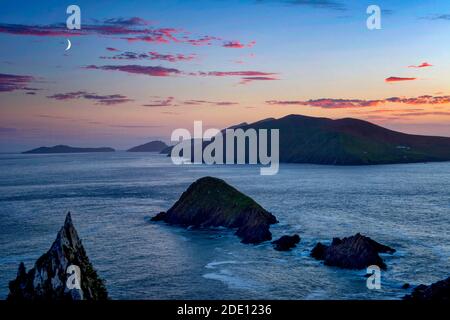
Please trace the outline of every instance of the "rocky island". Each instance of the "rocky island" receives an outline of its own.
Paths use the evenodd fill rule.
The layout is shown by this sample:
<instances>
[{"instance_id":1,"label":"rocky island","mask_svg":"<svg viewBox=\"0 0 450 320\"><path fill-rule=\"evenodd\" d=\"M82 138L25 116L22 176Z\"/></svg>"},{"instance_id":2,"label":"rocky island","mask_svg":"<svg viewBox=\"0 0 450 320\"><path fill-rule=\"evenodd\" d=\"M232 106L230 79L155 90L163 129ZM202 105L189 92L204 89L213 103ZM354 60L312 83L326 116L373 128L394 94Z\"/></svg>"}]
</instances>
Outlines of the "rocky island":
<instances>
[{"instance_id":1,"label":"rocky island","mask_svg":"<svg viewBox=\"0 0 450 320\"><path fill-rule=\"evenodd\" d=\"M420 301L435 301L450 302L450 276L449 278L439 281L427 286L422 284L416 287L410 295L406 295L403 299L405 300Z\"/></svg>"},{"instance_id":2,"label":"rocky island","mask_svg":"<svg viewBox=\"0 0 450 320\"><path fill-rule=\"evenodd\" d=\"M285 235L281 237L277 240L272 242L273 246L274 244L274 249L278 251L288 251L295 247L300 241L301 240L298 234L296 234L291 236Z\"/></svg>"},{"instance_id":3,"label":"rocky island","mask_svg":"<svg viewBox=\"0 0 450 320\"><path fill-rule=\"evenodd\" d=\"M72 221L70 211L66 217L64 225L60 230L50 249L37 260L33 268L27 272L24 264L20 263L16 279L9 283L9 291L8 300L107 300L108 296L104 281L100 278L90 262ZM78 266L80 273L80 288L69 288L66 283L71 274L67 272L69 266Z\"/></svg>"},{"instance_id":4,"label":"rocky island","mask_svg":"<svg viewBox=\"0 0 450 320\"><path fill-rule=\"evenodd\" d=\"M313 249L311 252L312 257L318 260L323 260L325 265L339 267L349 269L363 269L371 265L377 265L382 269L386 269L386 265L383 260L379 255L379 253L386 253L393 254L396 250L381 244L369 238L358 233L356 235L342 239L338 238L334 238L331 245L327 246L319 242Z\"/></svg>"},{"instance_id":5,"label":"rocky island","mask_svg":"<svg viewBox=\"0 0 450 320\"><path fill-rule=\"evenodd\" d=\"M252 199L226 183L226 182L220 179L212 177L204 177L191 184L187 190L183 193L178 201L166 212L162 212L152 218L152 221L163 221L169 224L187 227L191 226L196 228L215 227L223 227L236 229L236 235L242 239L242 243L258 244L264 241L272 240L272 236L269 230L271 224L277 223L275 216L268 212Z\"/></svg>"},{"instance_id":6,"label":"rocky island","mask_svg":"<svg viewBox=\"0 0 450 320\"><path fill-rule=\"evenodd\" d=\"M49 147L41 147L27 151L21 153L26 154L46 154L69 153L81 153L102 152L112 152L116 151L112 148L107 147L93 148L85 148L73 147L65 145L55 145L57 146Z\"/></svg>"}]
</instances>

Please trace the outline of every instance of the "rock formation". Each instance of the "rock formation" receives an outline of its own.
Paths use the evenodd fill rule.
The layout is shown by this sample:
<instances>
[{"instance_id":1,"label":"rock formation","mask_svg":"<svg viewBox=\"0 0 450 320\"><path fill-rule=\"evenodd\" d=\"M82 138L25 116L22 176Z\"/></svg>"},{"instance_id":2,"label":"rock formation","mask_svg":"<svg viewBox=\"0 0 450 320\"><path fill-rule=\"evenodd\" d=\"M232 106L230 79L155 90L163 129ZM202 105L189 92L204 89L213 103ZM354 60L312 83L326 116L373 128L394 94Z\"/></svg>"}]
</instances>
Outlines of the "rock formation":
<instances>
[{"instance_id":1,"label":"rock formation","mask_svg":"<svg viewBox=\"0 0 450 320\"><path fill-rule=\"evenodd\" d=\"M8 296L8 300L103 300L108 298L107 292L103 280L101 280L89 260L72 222L70 211L66 217L64 225L58 233L56 238L48 252L41 256L36 262L33 268L27 272L23 263L20 263L17 274L17 278L9 283L10 292ZM76 281L76 273L70 270L75 267L67 268L70 266L75 266L79 268L79 282Z\"/></svg>"},{"instance_id":2,"label":"rock formation","mask_svg":"<svg viewBox=\"0 0 450 320\"><path fill-rule=\"evenodd\" d=\"M319 242L313 249L311 252L311 256L319 260L324 260L324 265L335 266L348 269L363 269L371 265L376 265L383 269L386 269L386 265L378 253L387 253L391 254L395 252L395 250L387 246L381 244L367 237L358 233L355 235L344 239L334 238L330 247Z\"/></svg>"},{"instance_id":3,"label":"rock formation","mask_svg":"<svg viewBox=\"0 0 450 320\"><path fill-rule=\"evenodd\" d=\"M406 295L403 299L408 300L418 301L429 300L435 301L450 302L450 276L447 279L439 281L427 286L422 284L416 287L410 295Z\"/></svg>"},{"instance_id":4,"label":"rock formation","mask_svg":"<svg viewBox=\"0 0 450 320\"><path fill-rule=\"evenodd\" d=\"M236 235L240 237L243 243L250 243L255 244L272 239L269 229L270 225L277 222L276 218L252 199L229 185L223 180L211 177L205 177L196 181L183 193L178 201L166 212L162 212L152 218L152 221L164 221L169 224L187 227L218 227L237 228Z\"/></svg>"},{"instance_id":5,"label":"rock formation","mask_svg":"<svg viewBox=\"0 0 450 320\"><path fill-rule=\"evenodd\" d=\"M272 242L273 245L274 243L274 249L278 251L288 251L296 246L300 241L301 240L298 234L296 234L291 236L285 235L281 237L277 240Z\"/></svg>"}]
</instances>

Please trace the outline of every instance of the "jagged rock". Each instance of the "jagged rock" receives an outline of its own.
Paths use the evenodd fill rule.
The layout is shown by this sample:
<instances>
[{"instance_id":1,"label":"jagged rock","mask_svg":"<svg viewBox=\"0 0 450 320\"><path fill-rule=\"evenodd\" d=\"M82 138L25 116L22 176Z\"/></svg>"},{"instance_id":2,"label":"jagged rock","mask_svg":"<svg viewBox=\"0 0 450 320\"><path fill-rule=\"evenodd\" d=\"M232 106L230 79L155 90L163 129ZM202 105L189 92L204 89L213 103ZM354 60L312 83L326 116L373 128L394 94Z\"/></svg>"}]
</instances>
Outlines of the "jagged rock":
<instances>
[{"instance_id":1,"label":"jagged rock","mask_svg":"<svg viewBox=\"0 0 450 320\"><path fill-rule=\"evenodd\" d=\"M402 289L409 289L410 288L410 284L409 283L405 283L402 285Z\"/></svg>"},{"instance_id":2,"label":"jagged rock","mask_svg":"<svg viewBox=\"0 0 450 320\"><path fill-rule=\"evenodd\" d=\"M274 247L275 250L280 251L288 251L296 246L300 241L301 240L298 234L296 234L292 236L285 235L281 237L277 240L272 242L272 244L276 245Z\"/></svg>"},{"instance_id":3,"label":"jagged rock","mask_svg":"<svg viewBox=\"0 0 450 320\"><path fill-rule=\"evenodd\" d=\"M391 254L395 252L395 250L387 246L381 244L358 233L355 235L344 239L334 238L330 246L327 246L319 242L313 249L311 252L311 256L319 260L324 260L324 265L335 266L350 269L362 269L372 265L376 265L385 270L386 266L379 254L380 253L387 253Z\"/></svg>"},{"instance_id":4,"label":"jagged rock","mask_svg":"<svg viewBox=\"0 0 450 320\"><path fill-rule=\"evenodd\" d=\"M162 212L152 218L152 221L164 221L169 224L187 227L218 227L237 228L236 235L240 237L243 243L250 243L255 244L272 239L269 229L271 224L277 223L275 216L268 212L252 199L229 185L223 180L211 177L205 177L196 181L183 193L178 201L166 212Z\"/></svg>"},{"instance_id":5,"label":"jagged rock","mask_svg":"<svg viewBox=\"0 0 450 320\"><path fill-rule=\"evenodd\" d=\"M410 295L406 295L403 299L408 300L419 301L426 300L441 301L450 302L450 276L447 279L439 281L427 286L422 284L416 287Z\"/></svg>"},{"instance_id":6,"label":"jagged rock","mask_svg":"<svg viewBox=\"0 0 450 320\"><path fill-rule=\"evenodd\" d=\"M74 226L69 212L66 217L64 225L58 233L56 238L48 252L39 257L34 266L30 271L26 272L25 265L20 263L16 279L9 283L9 291L8 300L103 300L108 298L106 289L103 280L99 278L95 270L87 257L85 250ZM75 282L71 280L75 277L67 273L67 268L72 265L77 266L80 272L80 289L73 286L67 286L67 282L74 284Z\"/></svg>"}]
</instances>

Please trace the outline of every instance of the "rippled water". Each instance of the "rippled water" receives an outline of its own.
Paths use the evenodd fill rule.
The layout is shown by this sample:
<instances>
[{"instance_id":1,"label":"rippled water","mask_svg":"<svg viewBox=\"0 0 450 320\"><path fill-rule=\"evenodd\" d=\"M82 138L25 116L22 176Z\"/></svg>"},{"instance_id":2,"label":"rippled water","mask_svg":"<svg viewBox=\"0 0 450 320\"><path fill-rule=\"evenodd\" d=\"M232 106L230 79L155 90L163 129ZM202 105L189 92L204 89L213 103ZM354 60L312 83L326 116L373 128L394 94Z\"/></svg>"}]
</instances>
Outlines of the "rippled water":
<instances>
[{"instance_id":1,"label":"rippled water","mask_svg":"<svg viewBox=\"0 0 450 320\"><path fill-rule=\"evenodd\" d=\"M258 168L250 166L173 166L168 158L160 155L119 152L100 154L44 155L0 154L0 298L6 298L8 281L14 278L20 260L30 268L36 259L50 247L69 210L91 260L101 276L106 279L109 293L115 299L396 299L408 292L400 288L405 281L413 284L428 283L448 277L450 268L450 163L346 167L306 165L282 165L277 176L260 176ZM254 246L241 244L231 231L221 230L192 231L148 222L150 216L171 206L192 181L206 175L220 177L250 196L275 215L281 223L271 227L274 238L284 234L299 233L302 239L298 247L291 252L276 252L269 243ZM364 271L351 271L325 266L309 257L309 252L316 242L351 235L361 232L398 250L393 256L385 256L389 270L382 273L382 290L367 290Z\"/></svg>"}]
</instances>

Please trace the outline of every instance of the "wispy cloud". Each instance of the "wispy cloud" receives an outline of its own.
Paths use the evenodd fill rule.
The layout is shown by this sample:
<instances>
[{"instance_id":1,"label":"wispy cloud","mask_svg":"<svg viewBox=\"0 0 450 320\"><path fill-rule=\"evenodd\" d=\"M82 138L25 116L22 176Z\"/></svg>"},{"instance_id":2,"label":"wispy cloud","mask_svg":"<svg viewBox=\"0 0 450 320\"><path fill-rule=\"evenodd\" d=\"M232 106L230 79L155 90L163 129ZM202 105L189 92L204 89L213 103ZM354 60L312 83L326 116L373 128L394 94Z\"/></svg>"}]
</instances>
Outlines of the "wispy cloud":
<instances>
[{"instance_id":1,"label":"wispy cloud","mask_svg":"<svg viewBox=\"0 0 450 320\"><path fill-rule=\"evenodd\" d=\"M332 0L256 0L257 3L268 3L272 2L272 3L276 2L294 5L309 7L314 8L327 9L339 11L345 11L348 9L347 8L343 2L339 2Z\"/></svg>"},{"instance_id":2,"label":"wispy cloud","mask_svg":"<svg viewBox=\"0 0 450 320\"><path fill-rule=\"evenodd\" d=\"M277 73L270 72L254 71L212 71L206 72L202 71L196 72L184 72L178 69L159 66L128 65L108 65L100 66L94 65L84 66L85 69L89 69L113 71L119 71L134 74L138 74L150 76L164 77L180 75L189 76L214 77L241 77L241 83L248 83L253 81L274 80L279 80L275 77Z\"/></svg>"},{"instance_id":3,"label":"wispy cloud","mask_svg":"<svg viewBox=\"0 0 450 320\"><path fill-rule=\"evenodd\" d=\"M269 100L265 102L270 105L291 106L306 106L323 108L327 109L348 108L374 107L382 105L391 104L418 105L439 105L450 104L450 96L436 96L425 95L411 98L401 97L393 97L384 99L374 100L352 99L340 99L326 98L306 100Z\"/></svg>"},{"instance_id":4,"label":"wispy cloud","mask_svg":"<svg viewBox=\"0 0 450 320\"><path fill-rule=\"evenodd\" d=\"M100 21L96 20L91 24L84 24L82 29L78 30L68 30L63 23L44 25L37 25L15 24L0 23L0 33L24 36L58 37L85 36L110 36L119 39L127 40L129 42L141 42L166 44L171 43L183 43L195 46L212 45L222 45L224 40L220 37L208 35L196 35L186 30L180 28L164 27L157 27L150 25L151 23L139 17L131 18L112 18Z\"/></svg>"},{"instance_id":5,"label":"wispy cloud","mask_svg":"<svg viewBox=\"0 0 450 320\"><path fill-rule=\"evenodd\" d=\"M249 48L253 47L256 43L256 41L252 41L247 44L242 43L239 41L226 41L222 46L226 48L241 49L245 48Z\"/></svg>"},{"instance_id":6,"label":"wispy cloud","mask_svg":"<svg viewBox=\"0 0 450 320\"><path fill-rule=\"evenodd\" d=\"M432 67L433 65L427 62L422 62L421 64L417 65L411 65L407 67L409 68L423 68Z\"/></svg>"},{"instance_id":7,"label":"wispy cloud","mask_svg":"<svg viewBox=\"0 0 450 320\"><path fill-rule=\"evenodd\" d=\"M143 105L141 106L148 107L166 107L173 106L174 98L175 97L169 97L167 98L158 100L154 100L150 102Z\"/></svg>"},{"instance_id":8,"label":"wispy cloud","mask_svg":"<svg viewBox=\"0 0 450 320\"><path fill-rule=\"evenodd\" d=\"M62 93L51 95L46 98L53 99L62 101L67 100L82 99L91 100L95 100L97 105L115 105L129 102L134 101L125 96L120 94L104 95L100 95L95 93L91 93L84 91L78 91L74 92Z\"/></svg>"},{"instance_id":9,"label":"wispy cloud","mask_svg":"<svg viewBox=\"0 0 450 320\"><path fill-rule=\"evenodd\" d=\"M27 75L22 75L6 74L0 73L0 92L9 92L17 90L26 90L30 92L36 91L41 89L29 87L29 84L37 80L33 76Z\"/></svg>"},{"instance_id":10,"label":"wispy cloud","mask_svg":"<svg viewBox=\"0 0 450 320\"><path fill-rule=\"evenodd\" d=\"M84 67L87 69L92 69L112 71L119 71L134 74L138 74L150 76L161 77L165 77L179 74L183 73L179 70L174 68L167 68L159 66L153 66L131 65L106 65L104 66L91 65Z\"/></svg>"},{"instance_id":11,"label":"wispy cloud","mask_svg":"<svg viewBox=\"0 0 450 320\"><path fill-rule=\"evenodd\" d=\"M197 55L195 54L186 55L184 54L162 54L157 52L139 53L128 51L109 57L105 56L100 57L101 59L120 60L159 60L171 62L190 61L196 59Z\"/></svg>"},{"instance_id":12,"label":"wispy cloud","mask_svg":"<svg viewBox=\"0 0 450 320\"><path fill-rule=\"evenodd\" d=\"M433 14L435 15L430 15L426 17L421 17L421 19L432 20L443 20L450 21L450 14Z\"/></svg>"},{"instance_id":13,"label":"wispy cloud","mask_svg":"<svg viewBox=\"0 0 450 320\"><path fill-rule=\"evenodd\" d=\"M240 103L229 101L218 101L194 99L188 100L177 100L173 97L162 98L158 97L160 99L154 100L142 106L147 107L160 107L183 106L203 106L207 105L212 106L230 106L237 105Z\"/></svg>"}]
</instances>

